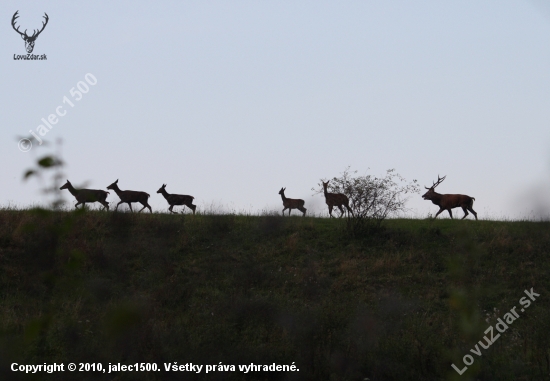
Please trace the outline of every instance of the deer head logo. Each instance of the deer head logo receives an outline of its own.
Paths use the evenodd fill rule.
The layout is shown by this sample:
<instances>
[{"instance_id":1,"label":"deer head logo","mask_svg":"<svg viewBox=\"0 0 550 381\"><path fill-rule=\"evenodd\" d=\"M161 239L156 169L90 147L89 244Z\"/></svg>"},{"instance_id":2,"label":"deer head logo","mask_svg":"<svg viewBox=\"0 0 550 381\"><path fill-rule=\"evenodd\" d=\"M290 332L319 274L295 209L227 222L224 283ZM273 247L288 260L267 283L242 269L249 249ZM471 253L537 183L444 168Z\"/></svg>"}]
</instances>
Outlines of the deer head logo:
<instances>
[{"instance_id":1,"label":"deer head logo","mask_svg":"<svg viewBox=\"0 0 550 381\"><path fill-rule=\"evenodd\" d=\"M23 33L19 31L19 27L16 28L16 20L19 16L17 10L12 19L11 23L14 30L20 34L22 38L25 42L25 46L27 53L32 53L34 48L35 41L36 39L44 29L48 22L49 18L45 12L45 23L44 21L41 30L34 30L32 35L30 36L27 35L27 29Z\"/></svg>"}]
</instances>

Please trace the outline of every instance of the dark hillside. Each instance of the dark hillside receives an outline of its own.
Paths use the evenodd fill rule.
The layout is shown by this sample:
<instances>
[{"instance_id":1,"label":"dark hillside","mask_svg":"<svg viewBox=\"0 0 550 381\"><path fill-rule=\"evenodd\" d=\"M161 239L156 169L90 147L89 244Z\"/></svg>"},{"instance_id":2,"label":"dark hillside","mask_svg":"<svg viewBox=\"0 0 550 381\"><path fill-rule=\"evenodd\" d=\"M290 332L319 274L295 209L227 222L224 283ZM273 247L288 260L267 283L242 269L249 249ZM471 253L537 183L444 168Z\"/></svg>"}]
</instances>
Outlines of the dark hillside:
<instances>
[{"instance_id":1,"label":"dark hillside","mask_svg":"<svg viewBox=\"0 0 550 381\"><path fill-rule=\"evenodd\" d=\"M183 215L7 210L0 211L0 380L182 380L189 379L236 380L439 380L444 379L515 380L550 379L550 223L438 220L388 220L381 228L359 237L348 237L343 220L293 217L224 215ZM156 363L161 372L75 372L26 374L9 370L13 362L20 364L83 363L121 364ZM481 357L469 351L482 339L488 326L493 325L515 306L519 316L489 349L481 349ZM216 365L209 373L164 372L164 363ZM240 372L238 365L296 365L300 372ZM519 301L531 287L539 295L523 313ZM461 377L450 365L464 368L463 356L470 354L475 361ZM235 365L236 371L218 371L220 365Z\"/></svg>"}]
</instances>

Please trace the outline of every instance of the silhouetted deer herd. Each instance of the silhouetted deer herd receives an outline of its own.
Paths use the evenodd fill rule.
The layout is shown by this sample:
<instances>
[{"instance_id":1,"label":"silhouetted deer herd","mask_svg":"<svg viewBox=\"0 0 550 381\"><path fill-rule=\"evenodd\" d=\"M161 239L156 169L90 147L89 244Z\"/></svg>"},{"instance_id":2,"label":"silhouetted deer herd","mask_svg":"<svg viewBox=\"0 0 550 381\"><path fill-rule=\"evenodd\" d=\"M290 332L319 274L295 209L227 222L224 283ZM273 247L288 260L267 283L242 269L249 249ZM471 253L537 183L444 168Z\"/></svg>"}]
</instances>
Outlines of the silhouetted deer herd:
<instances>
[{"instance_id":1,"label":"silhouetted deer herd","mask_svg":"<svg viewBox=\"0 0 550 381\"><path fill-rule=\"evenodd\" d=\"M440 178L438 175L438 179L430 188L424 187L429 190L422 197L423 199L432 201L432 203L440 207L440 209L435 216L435 218L446 209L452 219L452 208L461 207L465 214L463 220L471 211L477 221L477 214L472 208L475 198L466 195L456 194L440 194L435 192L435 188L445 180L446 176ZM107 191L90 189L75 189L68 180L60 189L67 189L77 200L76 208L81 204L84 209L86 203L91 203L98 202L103 205L109 211L109 205L106 199L109 194ZM106 188L112 190L117 194L120 200L115 209L115 212L120 204L127 203L131 211L133 211L131 203L139 202L144 207L138 211L140 212L147 207L152 214L152 209L148 203L149 194L141 191L121 190L118 186L118 179ZM353 211L349 204L349 199L345 194L339 193L329 193L327 189L329 181L323 182L323 190L330 217L332 217L332 209L337 206L341 213L339 219L346 213L342 207L345 207L349 215L354 215ZM168 203L170 213L175 213L172 208L175 206L184 205L191 209L194 216L197 206L193 204L194 197L189 195L171 194L166 191L166 184L163 184L157 192L162 194ZM282 199L284 208L282 214L288 209L289 217L293 208L297 209L306 215L305 201L301 199L295 199L287 198L284 193L287 188L282 188L279 192Z\"/></svg>"}]
</instances>

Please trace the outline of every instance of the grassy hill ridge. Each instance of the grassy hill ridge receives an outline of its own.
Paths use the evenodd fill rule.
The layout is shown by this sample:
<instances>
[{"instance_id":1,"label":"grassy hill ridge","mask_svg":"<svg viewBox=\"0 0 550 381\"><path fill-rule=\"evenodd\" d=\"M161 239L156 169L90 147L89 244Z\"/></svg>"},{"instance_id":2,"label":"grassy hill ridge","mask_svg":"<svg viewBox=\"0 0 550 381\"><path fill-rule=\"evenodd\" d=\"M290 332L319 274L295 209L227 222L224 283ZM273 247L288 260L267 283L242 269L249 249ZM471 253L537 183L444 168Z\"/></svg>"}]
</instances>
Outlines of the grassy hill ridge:
<instances>
[{"instance_id":1,"label":"grassy hill ridge","mask_svg":"<svg viewBox=\"0 0 550 381\"><path fill-rule=\"evenodd\" d=\"M0 217L0 379L113 379L113 374L87 373L26 375L8 370L12 361L24 364L83 362L119 363L156 362L160 367L169 362L204 364L296 364L300 372L222 372L194 375L187 372L116 373L116 380L182 379L247 380L391 380L489 379L512 380L548 379L550 372L550 338L549 273L550 223L440 220L387 220L383 226L360 237L350 237L345 231L345 220L275 216L142 214L91 212L51 212L35 210L1 210ZM483 338L485 329L518 303L525 290L533 288L540 296L489 349L485 350L461 377L451 367L451 362L463 369L462 359Z\"/></svg>"}]
</instances>

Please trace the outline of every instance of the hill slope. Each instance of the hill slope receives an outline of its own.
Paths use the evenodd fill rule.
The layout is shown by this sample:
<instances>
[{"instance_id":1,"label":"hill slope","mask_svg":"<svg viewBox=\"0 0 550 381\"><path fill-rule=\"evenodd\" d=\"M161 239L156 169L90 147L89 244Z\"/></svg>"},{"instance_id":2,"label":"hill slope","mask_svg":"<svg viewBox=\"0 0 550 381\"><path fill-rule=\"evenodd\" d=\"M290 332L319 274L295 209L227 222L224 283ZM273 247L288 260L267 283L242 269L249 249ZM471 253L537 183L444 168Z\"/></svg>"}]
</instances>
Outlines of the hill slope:
<instances>
[{"instance_id":1,"label":"hill slope","mask_svg":"<svg viewBox=\"0 0 550 381\"><path fill-rule=\"evenodd\" d=\"M493 379L506 380L548 379L550 372L550 293L549 269L550 223L434 220L389 220L383 228L355 238L346 235L344 220L223 215L202 216L89 212L59 212L2 210L0 216L0 379L92 379L143 380L155 379L270 380L387 380ZM87 363L156 363L162 371L105 373L92 372L26 375L9 369L12 364ZM471 353L489 325L493 326L515 305L519 316L488 350L478 345L482 357ZM239 372L239 364L295 365L300 372ZM164 363L204 365L200 373L164 371ZM531 287L539 295L523 313L519 301ZM460 378L451 365L464 369L463 356L470 354L474 362ZM218 371L220 365L235 365L235 371ZM205 375L207 364L216 368Z\"/></svg>"}]
</instances>

